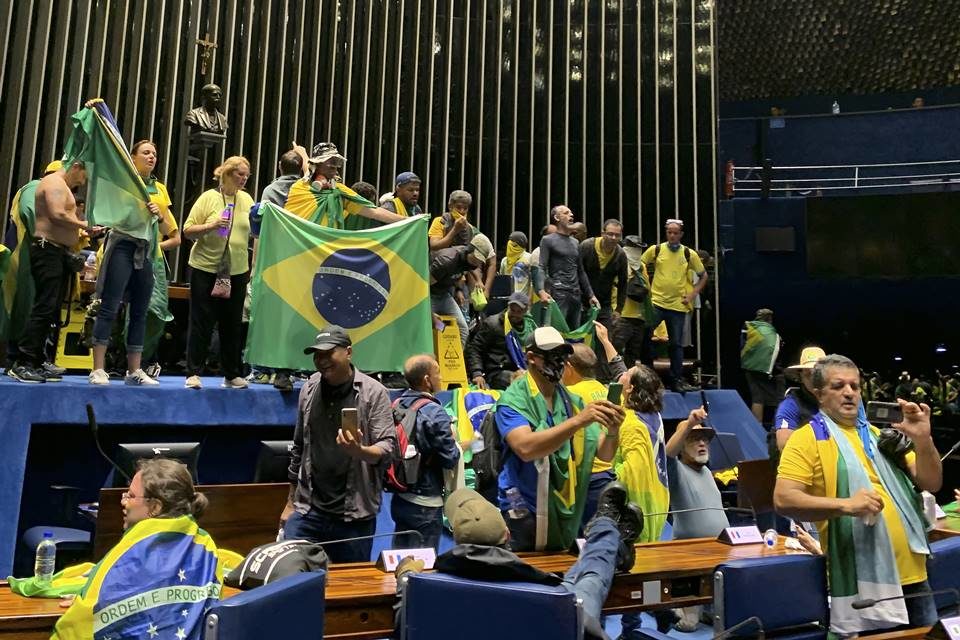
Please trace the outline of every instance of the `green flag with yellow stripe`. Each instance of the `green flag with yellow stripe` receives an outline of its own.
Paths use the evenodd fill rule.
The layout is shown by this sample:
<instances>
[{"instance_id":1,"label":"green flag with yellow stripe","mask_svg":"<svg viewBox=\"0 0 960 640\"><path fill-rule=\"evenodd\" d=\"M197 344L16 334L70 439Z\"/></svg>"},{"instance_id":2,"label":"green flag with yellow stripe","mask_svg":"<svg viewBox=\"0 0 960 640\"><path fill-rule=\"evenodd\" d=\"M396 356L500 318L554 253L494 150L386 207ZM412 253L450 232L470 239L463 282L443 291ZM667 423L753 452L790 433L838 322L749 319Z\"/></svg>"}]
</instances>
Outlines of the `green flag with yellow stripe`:
<instances>
[{"instance_id":1,"label":"green flag with yellow stripe","mask_svg":"<svg viewBox=\"0 0 960 640\"><path fill-rule=\"evenodd\" d=\"M353 343L353 364L367 371L400 371L407 356L433 351L428 272L427 218L422 216L367 230L344 230L313 224L265 201L260 208L263 217L251 293L251 307L246 360L256 365L293 369L313 369L312 359L302 350L313 343L316 333L327 324L338 324L348 331Z\"/></svg>"}]
</instances>

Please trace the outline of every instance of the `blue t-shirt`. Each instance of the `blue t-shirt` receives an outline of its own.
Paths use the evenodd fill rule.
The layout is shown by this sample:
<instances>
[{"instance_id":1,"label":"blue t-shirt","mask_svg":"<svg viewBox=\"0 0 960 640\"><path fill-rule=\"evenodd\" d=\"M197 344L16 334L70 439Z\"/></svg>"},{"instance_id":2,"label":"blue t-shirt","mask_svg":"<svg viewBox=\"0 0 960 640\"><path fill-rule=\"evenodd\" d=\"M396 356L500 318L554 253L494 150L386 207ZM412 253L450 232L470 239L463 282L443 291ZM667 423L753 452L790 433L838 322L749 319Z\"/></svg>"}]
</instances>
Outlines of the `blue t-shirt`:
<instances>
[{"instance_id":1,"label":"blue t-shirt","mask_svg":"<svg viewBox=\"0 0 960 640\"><path fill-rule=\"evenodd\" d=\"M781 401L776 410L773 426L775 430L784 429L795 430L805 425L818 410L817 405L803 406L808 403L797 398L798 388L789 389L785 398Z\"/></svg>"},{"instance_id":2,"label":"blue t-shirt","mask_svg":"<svg viewBox=\"0 0 960 640\"><path fill-rule=\"evenodd\" d=\"M506 498L506 491L513 486L518 488L527 508L532 513L536 512L537 471L534 462L525 462L518 457L506 443L506 435L515 429L526 426L534 429L536 425L531 425L528 419L511 407L498 405L496 409L495 417L499 433L504 442L503 451L503 467L498 480L498 499L501 510L507 510L510 506ZM548 425L552 427L568 419L567 401L554 402L554 412L548 415Z\"/></svg>"}]
</instances>

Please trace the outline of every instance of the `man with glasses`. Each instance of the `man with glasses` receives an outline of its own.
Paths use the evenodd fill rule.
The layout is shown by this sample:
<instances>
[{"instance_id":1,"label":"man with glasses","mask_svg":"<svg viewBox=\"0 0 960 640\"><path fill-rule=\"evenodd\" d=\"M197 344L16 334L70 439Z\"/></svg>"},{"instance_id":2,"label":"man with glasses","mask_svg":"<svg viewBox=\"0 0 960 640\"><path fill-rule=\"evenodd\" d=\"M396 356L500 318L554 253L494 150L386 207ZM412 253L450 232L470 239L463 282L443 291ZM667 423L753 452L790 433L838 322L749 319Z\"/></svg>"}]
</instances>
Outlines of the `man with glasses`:
<instances>
[{"instance_id":1,"label":"man with glasses","mask_svg":"<svg viewBox=\"0 0 960 640\"><path fill-rule=\"evenodd\" d=\"M622 236L622 225L618 219L609 219L604 222L601 236L596 238L586 238L580 245L580 256L584 269L600 308L597 320L611 332L615 321L623 310L626 298L627 270L627 258L620 244ZM614 286L616 290L616 299L613 298Z\"/></svg>"},{"instance_id":2,"label":"man with glasses","mask_svg":"<svg viewBox=\"0 0 960 640\"><path fill-rule=\"evenodd\" d=\"M288 211L317 224L338 229L362 229L403 220L404 217L383 209L359 195L340 181L340 173L346 161L332 142L322 142L314 146L308 161L308 176L294 183L290 188L285 207Z\"/></svg>"},{"instance_id":3,"label":"man with glasses","mask_svg":"<svg viewBox=\"0 0 960 640\"><path fill-rule=\"evenodd\" d=\"M649 269L654 268L650 294L655 316L648 325L651 330L655 329L661 320L666 324L670 362L671 390L681 392L697 390L683 379L683 333L687 314L691 313L696 298L706 286L708 279L703 262L695 251L681 244L683 236L683 221L678 219L668 219L665 226L666 242L649 247L641 256L641 262ZM698 276L694 285L692 275Z\"/></svg>"}]
</instances>

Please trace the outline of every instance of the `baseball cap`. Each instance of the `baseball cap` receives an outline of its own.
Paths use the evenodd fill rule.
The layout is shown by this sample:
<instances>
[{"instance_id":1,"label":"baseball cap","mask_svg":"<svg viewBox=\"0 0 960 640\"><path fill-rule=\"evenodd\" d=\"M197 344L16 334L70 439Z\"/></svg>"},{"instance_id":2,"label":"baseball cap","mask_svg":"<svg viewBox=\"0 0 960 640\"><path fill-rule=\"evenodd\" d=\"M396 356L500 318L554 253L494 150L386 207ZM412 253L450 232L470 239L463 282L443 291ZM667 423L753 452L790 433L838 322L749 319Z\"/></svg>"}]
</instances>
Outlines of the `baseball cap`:
<instances>
[{"instance_id":1,"label":"baseball cap","mask_svg":"<svg viewBox=\"0 0 960 640\"><path fill-rule=\"evenodd\" d=\"M526 293L520 292L515 292L509 296L508 301L508 305L516 305L521 307L525 309L529 308L529 298Z\"/></svg>"},{"instance_id":2,"label":"baseball cap","mask_svg":"<svg viewBox=\"0 0 960 640\"><path fill-rule=\"evenodd\" d=\"M535 349L542 352L552 351L559 348L567 354L572 354L573 350L572 346L566 342L558 330L550 326L536 328L527 338L525 346L531 349Z\"/></svg>"},{"instance_id":3,"label":"baseball cap","mask_svg":"<svg viewBox=\"0 0 960 640\"><path fill-rule=\"evenodd\" d=\"M471 240L471 246L476 257L482 262L486 262L489 258L495 254L492 244L487 236L481 233L477 233Z\"/></svg>"},{"instance_id":4,"label":"baseball cap","mask_svg":"<svg viewBox=\"0 0 960 640\"><path fill-rule=\"evenodd\" d=\"M62 161L58 160L54 160L47 165L44 171L44 175L51 173L61 170L63 167Z\"/></svg>"},{"instance_id":5,"label":"baseball cap","mask_svg":"<svg viewBox=\"0 0 960 640\"><path fill-rule=\"evenodd\" d=\"M642 243L640 236L636 235L629 235L624 237L623 242L624 242L624 246L629 247L642 249L646 247L646 245Z\"/></svg>"},{"instance_id":6,"label":"baseball cap","mask_svg":"<svg viewBox=\"0 0 960 640\"><path fill-rule=\"evenodd\" d=\"M340 154L336 145L331 142L322 142L315 145L309 158L309 162L316 164L322 163L334 158L338 158L345 162L347 158Z\"/></svg>"},{"instance_id":7,"label":"baseball cap","mask_svg":"<svg viewBox=\"0 0 960 640\"><path fill-rule=\"evenodd\" d=\"M315 338L315 343L304 349L304 354L308 355L318 351L326 351L339 346L345 347L353 344L346 330L337 325L328 325L321 330Z\"/></svg>"},{"instance_id":8,"label":"baseball cap","mask_svg":"<svg viewBox=\"0 0 960 640\"><path fill-rule=\"evenodd\" d=\"M508 529L499 509L472 489L462 488L453 492L447 499L444 505L444 513L452 526L454 541L458 544L473 544L493 546L502 544L508 539Z\"/></svg>"},{"instance_id":9,"label":"baseball cap","mask_svg":"<svg viewBox=\"0 0 960 640\"><path fill-rule=\"evenodd\" d=\"M421 182L421 179L414 172L410 171L405 171L396 176L395 185L400 186L412 182Z\"/></svg>"},{"instance_id":10,"label":"baseball cap","mask_svg":"<svg viewBox=\"0 0 960 640\"><path fill-rule=\"evenodd\" d=\"M812 369L819 359L826 357L825 351L821 348L817 347L807 347L802 350L799 361L798 363L787 368L787 370L791 370L793 371L807 369Z\"/></svg>"}]
</instances>

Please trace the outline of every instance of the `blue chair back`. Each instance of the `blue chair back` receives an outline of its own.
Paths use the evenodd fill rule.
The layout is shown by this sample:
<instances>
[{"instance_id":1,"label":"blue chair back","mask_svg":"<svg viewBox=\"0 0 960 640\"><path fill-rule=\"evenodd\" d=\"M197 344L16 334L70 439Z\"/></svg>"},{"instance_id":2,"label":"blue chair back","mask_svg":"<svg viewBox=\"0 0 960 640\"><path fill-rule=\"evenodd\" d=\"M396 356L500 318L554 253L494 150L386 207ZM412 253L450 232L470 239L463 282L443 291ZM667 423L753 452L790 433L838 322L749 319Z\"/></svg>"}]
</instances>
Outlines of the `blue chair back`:
<instances>
[{"instance_id":1,"label":"blue chair back","mask_svg":"<svg viewBox=\"0 0 960 640\"><path fill-rule=\"evenodd\" d=\"M813 638L826 638L829 619L827 595L826 562L825 557L801 554L736 560L719 565L714 572L714 624L716 633L729 628L752 616L760 618L766 635L794 640ZM756 629L749 626L744 629L743 637L756 637Z\"/></svg>"},{"instance_id":2,"label":"blue chair back","mask_svg":"<svg viewBox=\"0 0 960 640\"><path fill-rule=\"evenodd\" d=\"M261 640L265 638L295 638L299 640L322 640L324 633L324 612L326 571L318 571L297 574L285 577L218 602L207 613L204 626L204 640Z\"/></svg>"},{"instance_id":3,"label":"blue chair back","mask_svg":"<svg viewBox=\"0 0 960 640\"><path fill-rule=\"evenodd\" d=\"M548 586L523 582L491 582L471 580L440 573L410 575L404 587L401 615L401 640L434 640L438 638L457 638L461 640L528 640L533 637L555 640L581 640L583 636L582 611L574 594L559 586Z\"/></svg>"},{"instance_id":4,"label":"blue chair back","mask_svg":"<svg viewBox=\"0 0 960 640\"><path fill-rule=\"evenodd\" d=\"M927 564L928 582L932 590L951 588L958 588L958 576L960 576L960 536L954 536L931 543L931 555L928 559ZM949 614L951 611L957 614L957 609L960 604L952 593L934 596L938 611Z\"/></svg>"}]
</instances>

